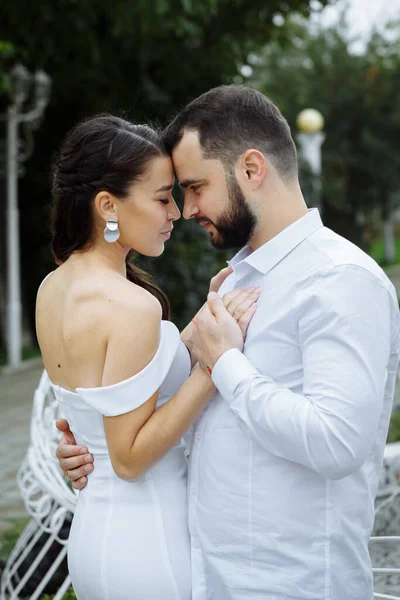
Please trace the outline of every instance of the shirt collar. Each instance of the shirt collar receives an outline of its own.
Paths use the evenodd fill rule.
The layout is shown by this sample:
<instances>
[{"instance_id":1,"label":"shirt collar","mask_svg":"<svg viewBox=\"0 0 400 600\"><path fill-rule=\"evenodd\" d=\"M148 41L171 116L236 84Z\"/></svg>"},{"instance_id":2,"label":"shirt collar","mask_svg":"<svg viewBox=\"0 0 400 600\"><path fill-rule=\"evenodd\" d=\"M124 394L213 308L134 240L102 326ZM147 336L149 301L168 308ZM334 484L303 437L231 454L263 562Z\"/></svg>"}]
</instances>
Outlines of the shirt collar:
<instances>
[{"instance_id":1,"label":"shirt collar","mask_svg":"<svg viewBox=\"0 0 400 600\"><path fill-rule=\"evenodd\" d=\"M264 275L268 273L273 268L298 245L323 225L318 209L312 207L305 216L297 220L259 248L253 252L247 245L239 251L228 263L237 275L241 275L251 267L257 270Z\"/></svg>"}]
</instances>

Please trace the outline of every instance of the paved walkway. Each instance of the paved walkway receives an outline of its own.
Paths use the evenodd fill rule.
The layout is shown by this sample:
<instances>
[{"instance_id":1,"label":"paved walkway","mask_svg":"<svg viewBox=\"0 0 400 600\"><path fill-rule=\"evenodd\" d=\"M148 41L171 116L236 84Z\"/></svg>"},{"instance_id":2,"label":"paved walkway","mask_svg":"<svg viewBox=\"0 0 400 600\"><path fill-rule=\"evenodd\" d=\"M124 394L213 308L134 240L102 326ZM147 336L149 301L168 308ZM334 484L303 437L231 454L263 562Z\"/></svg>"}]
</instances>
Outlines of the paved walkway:
<instances>
[{"instance_id":1,"label":"paved walkway","mask_svg":"<svg viewBox=\"0 0 400 600\"><path fill-rule=\"evenodd\" d=\"M10 520L27 516L16 482L16 474L24 456L29 442L29 427L34 391L38 384L43 368L42 366L36 366L17 373L0 375L0 507L0 533L9 527Z\"/></svg>"}]
</instances>

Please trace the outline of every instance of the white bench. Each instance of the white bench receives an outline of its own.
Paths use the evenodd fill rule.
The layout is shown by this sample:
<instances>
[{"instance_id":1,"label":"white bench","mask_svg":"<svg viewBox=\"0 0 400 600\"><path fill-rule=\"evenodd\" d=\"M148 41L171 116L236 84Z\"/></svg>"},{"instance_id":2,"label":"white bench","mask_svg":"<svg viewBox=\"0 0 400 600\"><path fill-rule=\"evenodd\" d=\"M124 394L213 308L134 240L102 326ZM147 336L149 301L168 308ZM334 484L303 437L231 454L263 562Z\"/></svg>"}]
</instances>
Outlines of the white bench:
<instances>
[{"instance_id":1,"label":"white bench","mask_svg":"<svg viewBox=\"0 0 400 600\"><path fill-rule=\"evenodd\" d=\"M20 536L8 559L2 575L0 593L0 600L19 600L20 594L26 597L23 591L29 584L32 589L32 578L36 579L35 588L30 597L33 600L40 598L58 567L66 557L68 538L65 534L65 523L71 520L77 501L77 493L68 484L59 468L55 453L60 434L55 427L55 421L60 415L60 408L53 392L46 372L44 371L34 395L30 435L30 444L26 455L17 475L17 479L20 491L30 518L29 522ZM68 575L60 586L55 596L55 600L61 600L71 584ZM43 562L50 549L54 555L54 560L44 571ZM37 571L40 564L42 573L41 578L37 582ZM34 548L41 545L39 553ZM33 555L32 563L26 565Z\"/></svg>"}]
</instances>

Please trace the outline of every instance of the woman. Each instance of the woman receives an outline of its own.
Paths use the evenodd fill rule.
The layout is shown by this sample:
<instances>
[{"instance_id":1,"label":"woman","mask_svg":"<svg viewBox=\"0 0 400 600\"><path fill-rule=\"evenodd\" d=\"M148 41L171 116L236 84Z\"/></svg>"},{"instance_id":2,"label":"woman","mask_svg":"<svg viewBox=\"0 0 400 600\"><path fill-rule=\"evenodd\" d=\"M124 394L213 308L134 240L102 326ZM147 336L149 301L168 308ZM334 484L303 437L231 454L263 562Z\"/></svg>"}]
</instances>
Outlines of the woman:
<instances>
[{"instance_id":1,"label":"woman","mask_svg":"<svg viewBox=\"0 0 400 600\"><path fill-rule=\"evenodd\" d=\"M124 599L169 600L189 600L191 596L190 563L186 505L186 459L182 437L209 401L214 391L210 376L199 367L190 375L191 359L177 329L168 319L168 300L146 275L128 262L131 249L148 256L160 256L180 214L172 197L173 169L156 133L147 126L135 125L111 116L100 116L80 124L67 136L53 170L53 228L52 249L59 268L44 281L38 293L36 318L38 338L45 366L77 442L90 448L95 457L96 467L89 484L80 495L71 530L68 556L71 577L78 600ZM257 291L236 292L235 311L244 335L253 312ZM183 336L190 341L190 326Z\"/></svg>"}]
</instances>

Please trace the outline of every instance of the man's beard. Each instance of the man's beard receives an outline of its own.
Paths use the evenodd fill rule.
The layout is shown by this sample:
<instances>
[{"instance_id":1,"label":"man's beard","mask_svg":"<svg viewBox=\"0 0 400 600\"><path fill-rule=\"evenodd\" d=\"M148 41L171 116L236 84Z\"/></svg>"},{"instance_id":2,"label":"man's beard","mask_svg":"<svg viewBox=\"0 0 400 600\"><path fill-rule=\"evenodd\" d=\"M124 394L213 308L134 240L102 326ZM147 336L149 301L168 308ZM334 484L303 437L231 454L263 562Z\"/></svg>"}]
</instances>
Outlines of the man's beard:
<instances>
[{"instance_id":1,"label":"man's beard","mask_svg":"<svg viewBox=\"0 0 400 600\"><path fill-rule=\"evenodd\" d=\"M226 250L234 248L241 248L247 244L255 228L257 221L255 216L251 211L247 204L243 193L233 172L226 177L229 197L229 206L213 225L218 233L211 236L211 242L216 249L222 250Z\"/></svg>"}]
</instances>

